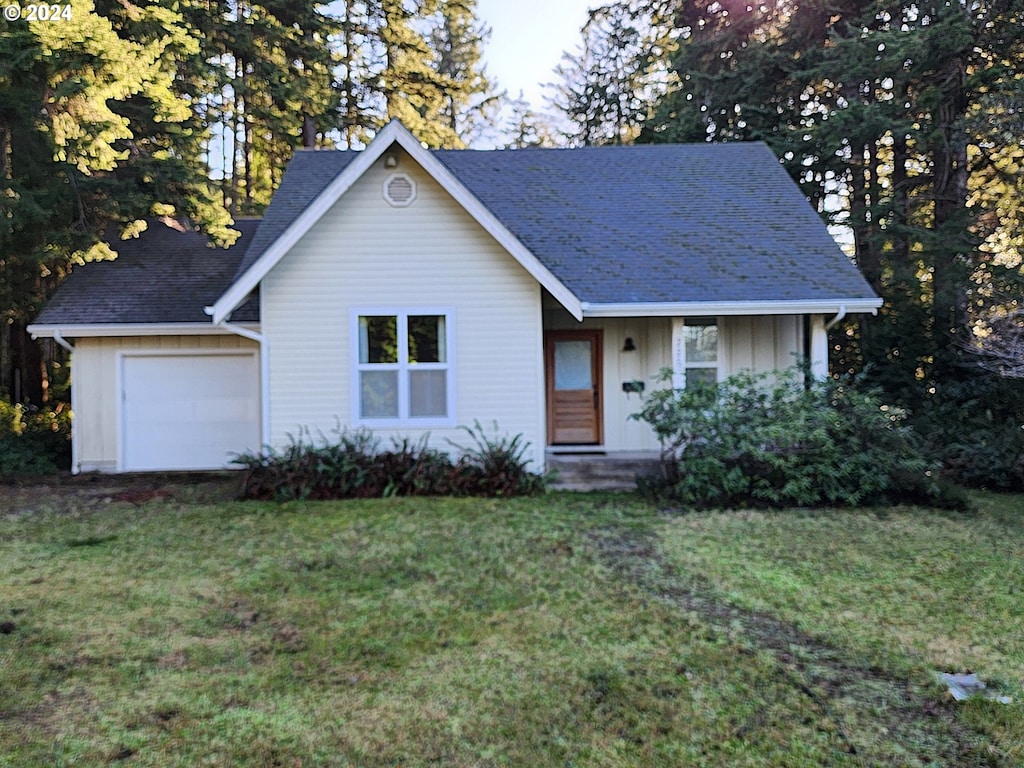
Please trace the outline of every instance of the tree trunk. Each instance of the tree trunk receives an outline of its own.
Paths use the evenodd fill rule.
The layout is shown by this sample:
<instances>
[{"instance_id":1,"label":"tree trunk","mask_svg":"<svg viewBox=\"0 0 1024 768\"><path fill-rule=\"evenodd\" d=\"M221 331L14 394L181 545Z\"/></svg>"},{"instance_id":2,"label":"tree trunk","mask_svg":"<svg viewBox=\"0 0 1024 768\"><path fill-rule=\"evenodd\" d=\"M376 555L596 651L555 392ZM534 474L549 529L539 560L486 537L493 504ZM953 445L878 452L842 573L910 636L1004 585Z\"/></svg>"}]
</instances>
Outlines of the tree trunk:
<instances>
[{"instance_id":1,"label":"tree trunk","mask_svg":"<svg viewBox=\"0 0 1024 768\"><path fill-rule=\"evenodd\" d=\"M937 362L949 362L956 355L957 335L965 329L967 321L967 297L964 265L968 248L967 237L967 139L962 122L966 107L965 81L966 69L962 57L952 58L938 75L944 98L935 115L936 127L934 139L930 148L932 157L934 206L932 256L933 276L932 334L937 354Z\"/></svg>"}]
</instances>

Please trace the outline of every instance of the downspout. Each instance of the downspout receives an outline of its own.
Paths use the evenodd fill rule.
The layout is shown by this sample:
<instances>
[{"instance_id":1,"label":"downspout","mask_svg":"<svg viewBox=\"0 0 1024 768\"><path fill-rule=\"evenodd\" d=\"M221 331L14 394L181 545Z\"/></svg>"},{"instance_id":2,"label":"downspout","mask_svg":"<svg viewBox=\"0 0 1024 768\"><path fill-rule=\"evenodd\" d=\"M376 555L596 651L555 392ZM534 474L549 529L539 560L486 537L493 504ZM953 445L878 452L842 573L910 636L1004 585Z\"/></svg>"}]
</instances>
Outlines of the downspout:
<instances>
[{"instance_id":1,"label":"downspout","mask_svg":"<svg viewBox=\"0 0 1024 768\"><path fill-rule=\"evenodd\" d=\"M826 323L825 328L826 332L830 330L844 319L847 314L847 306L844 304L839 307L838 312L835 317Z\"/></svg>"},{"instance_id":2,"label":"downspout","mask_svg":"<svg viewBox=\"0 0 1024 768\"><path fill-rule=\"evenodd\" d=\"M824 317L818 314L807 316L809 325L810 339L809 352L810 374L814 379L823 380L828 376L828 332L845 318L848 312L847 305L841 304L836 315L827 322L822 322Z\"/></svg>"},{"instance_id":3,"label":"downspout","mask_svg":"<svg viewBox=\"0 0 1024 768\"><path fill-rule=\"evenodd\" d=\"M258 343L260 348L260 371L261 411L261 448L269 444L270 426L269 359L269 342L265 335L226 321L222 321L215 326Z\"/></svg>"},{"instance_id":4,"label":"downspout","mask_svg":"<svg viewBox=\"0 0 1024 768\"><path fill-rule=\"evenodd\" d=\"M71 475L76 475L80 473L80 449L77 430L74 424L77 397L76 377L72 368L70 387L70 403L72 423L71 436ZM63 348L68 351L69 355L74 355L75 347L65 339L58 328L53 334L54 341Z\"/></svg>"},{"instance_id":5,"label":"downspout","mask_svg":"<svg viewBox=\"0 0 1024 768\"><path fill-rule=\"evenodd\" d=\"M53 336L54 340L62 347L68 351L69 353L73 354L75 350L73 345L70 344L63 336L59 330L55 330Z\"/></svg>"}]
</instances>

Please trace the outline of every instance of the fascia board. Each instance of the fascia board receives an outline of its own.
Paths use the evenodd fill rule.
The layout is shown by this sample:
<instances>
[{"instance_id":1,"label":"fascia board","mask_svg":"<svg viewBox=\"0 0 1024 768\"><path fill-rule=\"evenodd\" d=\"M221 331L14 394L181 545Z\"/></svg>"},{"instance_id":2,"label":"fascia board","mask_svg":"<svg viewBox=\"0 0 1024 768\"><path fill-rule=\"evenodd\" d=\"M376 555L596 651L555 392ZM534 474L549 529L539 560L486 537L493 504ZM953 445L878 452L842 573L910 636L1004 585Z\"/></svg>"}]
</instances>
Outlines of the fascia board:
<instances>
[{"instance_id":1,"label":"fascia board","mask_svg":"<svg viewBox=\"0 0 1024 768\"><path fill-rule=\"evenodd\" d=\"M280 260L320 219L366 171L403 132L408 133L398 122L393 120L374 138L291 224L244 274L236 280L208 311L215 325L223 322L238 305L249 295Z\"/></svg>"},{"instance_id":2,"label":"fascia board","mask_svg":"<svg viewBox=\"0 0 1024 768\"><path fill-rule=\"evenodd\" d=\"M580 300L540 262L478 199L397 120L392 120L350 164L344 169L246 272L207 310L215 324L224 321L295 244L387 150L393 144L397 143L503 247L579 321L583 316Z\"/></svg>"},{"instance_id":3,"label":"fascia board","mask_svg":"<svg viewBox=\"0 0 1024 768\"><path fill-rule=\"evenodd\" d=\"M486 231L543 287L577 320L583 320L582 302L513 234L501 222L449 169L406 132L399 140L403 147L446 192ZM411 145L407 146L406 137Z\"/></svg>"},{"instance_id":4,"label":"fascia board","mask_svg":"<svg viewBox=\"0 0 1024 768\"><path fill-rule=\"evenodd\" d=\"M837 314L844 306L847 313L876 313L883 303L881 298L854 298L848 299L745 302L677 302L651 303L586 303L582 305L584 317L647 317L769 315L809 314Z\"/></svg>"},{"instance_id":5,"label":"fascia board","mask_svg":"<svg viewBox=\"0 0 1024 768\"><path fill-rule=\"evenodd\" d=\"M47 325L37 324L28 326L27 331L35 338L53 338L58 332L62 337L71 338L131 336L155 336L178 335L189 336L212 335L232 335L232 331L207 323L167 323L159 324L125 323L123 324L69 324ZM258 324L237 323L237 325L254 330L260 329Z\"/></svg>"}]
</instances>

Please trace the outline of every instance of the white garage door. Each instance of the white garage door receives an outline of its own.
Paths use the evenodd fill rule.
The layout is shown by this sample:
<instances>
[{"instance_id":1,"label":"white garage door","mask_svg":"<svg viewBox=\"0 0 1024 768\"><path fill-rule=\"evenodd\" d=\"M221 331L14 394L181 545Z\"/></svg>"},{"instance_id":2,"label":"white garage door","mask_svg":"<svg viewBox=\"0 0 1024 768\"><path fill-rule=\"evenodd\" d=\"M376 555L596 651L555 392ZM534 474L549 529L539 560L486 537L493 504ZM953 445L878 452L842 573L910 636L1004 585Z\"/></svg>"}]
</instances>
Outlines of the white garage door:
<instances>
[{"instance_id":1,"label":"white garage door","mask_svg":"<svg viewBox=\"0 0 1024 768\"><path fill-rule=\"evenodd\" d=\"M122 382L123 469L127 471L163 470L202 470L228 467L234 454L259 448L259 376L256 355L247 354L127 355L123 358Z\"/></svg>"}]
</instances>

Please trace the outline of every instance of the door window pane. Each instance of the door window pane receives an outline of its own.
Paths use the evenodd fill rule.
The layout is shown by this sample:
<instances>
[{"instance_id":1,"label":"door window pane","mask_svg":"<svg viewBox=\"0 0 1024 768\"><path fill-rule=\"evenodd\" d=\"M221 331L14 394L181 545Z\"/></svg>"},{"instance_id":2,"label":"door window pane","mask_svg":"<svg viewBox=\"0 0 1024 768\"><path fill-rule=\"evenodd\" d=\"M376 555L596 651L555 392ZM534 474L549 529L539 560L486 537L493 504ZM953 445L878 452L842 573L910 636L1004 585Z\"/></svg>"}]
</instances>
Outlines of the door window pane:
<instances>
[{"instance_id":1,"label":"door window pane","mask_svg":"<svg viewBox=\"0 0 1024 768\"><path fill-rule=\"evenodd\" d=\"M394 370L386 371L361 371L360 376L360 395L361 417L365 419L399 418L398 372Z\"/></svg>"},{"instance_id":2,"label":"door window pane","mask_svg":"<svg viewBox=\"0 0 1024 768\"><path fill-rule=\"evenodd\" d=\"M442 417L447 415L447 388L446 383L447 375L445 370L412 370L409 374L409 381L410 417L427 417L431 416Z\"/></svg>"},{"instance_id":3,"label":"door window pane","mask_svg":"<svg viewBox=\"0 0 1024 768\"><path fill-rule=\"evenodd\" d=\"M398 361L397 322L397 316L360 316L359 321L359 363L394 363Z\"/></svg>"},{"instance_id":4,"label":"door window pane","mask_svg":"<svg viewBox=\"0 0 1024 768\"><path fill-rule=\"evenodd\" d=\"M422 316L410 315L408 319L408 363L427 363L446 362L445 334L445 317L438 315Z\"/></svg>"},{"instance_id":5,"label":"door window pane","mask_svg":"<svg viewBox=\"0 0 1024 768\"><path fill-rule=\"evenodd\" d=\"M557 391L593 389L592 372L592 357L591 340L560 340L555 342L554 353L554 386Z\"/></svg>"}]
</instances>

